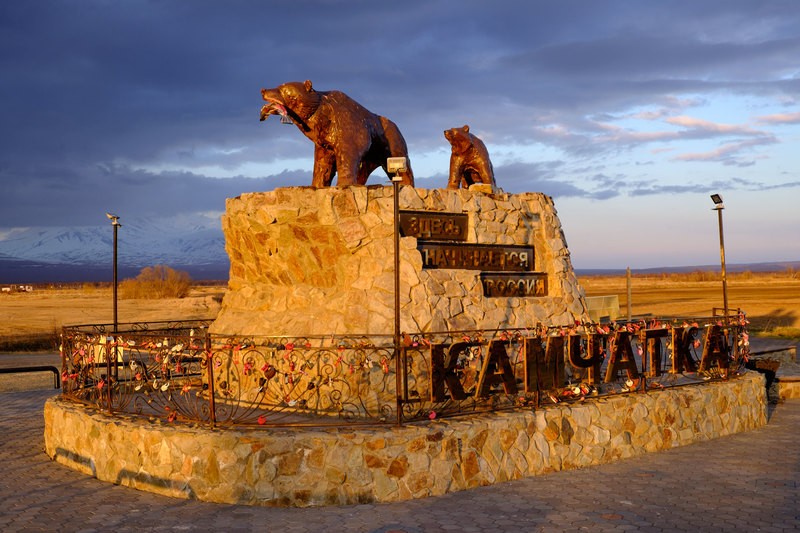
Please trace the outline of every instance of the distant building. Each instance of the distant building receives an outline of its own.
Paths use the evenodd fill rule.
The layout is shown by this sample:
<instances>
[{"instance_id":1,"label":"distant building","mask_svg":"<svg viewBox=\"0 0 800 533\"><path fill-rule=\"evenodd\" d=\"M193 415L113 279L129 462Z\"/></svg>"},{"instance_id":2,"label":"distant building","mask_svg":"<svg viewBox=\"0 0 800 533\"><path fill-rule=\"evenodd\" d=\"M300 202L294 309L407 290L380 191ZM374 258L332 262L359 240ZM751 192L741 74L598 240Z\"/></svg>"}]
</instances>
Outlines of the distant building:
<instances>
[{"instance_id":1,"label":"distant building","mask_svg":"<svg viewBox=\"0 0 800 533\"><path fill-rule=\"evenodd\" d=\"M5 286L0 288L0 292L4 293L21 292L31 292L35 289L30 285L11 285L9 286Z\"/></svg>"}]
</instances>

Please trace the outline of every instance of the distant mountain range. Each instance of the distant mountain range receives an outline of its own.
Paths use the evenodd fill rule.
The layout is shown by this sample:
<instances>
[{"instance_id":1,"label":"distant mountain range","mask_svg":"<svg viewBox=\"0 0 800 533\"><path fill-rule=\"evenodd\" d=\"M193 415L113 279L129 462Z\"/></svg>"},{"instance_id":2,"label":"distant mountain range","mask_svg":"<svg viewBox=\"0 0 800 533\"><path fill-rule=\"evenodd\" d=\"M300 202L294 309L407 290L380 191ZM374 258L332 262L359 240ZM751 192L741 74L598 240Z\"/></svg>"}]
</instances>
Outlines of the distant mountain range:
<instances>
[{"instance_id":1,"label":"distant mountain range","mask_svg":"<svg viewBox=\"0 0 800 533\"><path fill-rule=\"evenodd\" d=\"M0 241L0 284L21 283L111 281L113 277L113 231L110 225L99 227L56 227L15 230ZM163 264L189 273L194 280L228 279L229 263L224 247L224 239L218 219L201 218L192 220L184 219L171 219L158 222L146 221L121 225L118 231L118 279L134 277L145 267Z\"/></svg>"},{"instance_id":2,"label":"distant mountain range","mask_svg":"<svg viewBox=\"0 0 800 533\"><path fill-rule=\"evenodd\" d=\"M113 231L110 224L102 226L59 228L35 228L13 231L0 240L0 284L18 283L22 284L56 282L110 282L113 278ZM118 279L133 278L145 267L161 264L186 272L195 280L228 280L229 264L218 216L154 221L140 221L123 224L118 233ZM729 272L751 271L756 272L784 271L791 267L800 271L800 261L726 265ZM719 271L719 264L693 266L632 269L635 274L671 272L690 272L698 270ZM617 269L576 269L577 275L620 275L625 273L625 268Z\"/></svg>"},{"instance_id":3,"label":"distant mountain range","mask_svg":"<svg viewBox=\"0 0 800 533\"><path fill-rule=\"evenodd\" d=\"M800 271L800 261L782 261L780 262L744 263L740 264L726 264L726 271L729 273L744 272L782 272L791 269ZM714 271L719 272L721 268L719 263L714 265L701 265L679 266L631 269L632 274L686 273L698 271ZM623 275L627 272L625 268L615 269L575 269L576 274L585 276L594 275L606 275L610 276L619 275Z\"/></svg>"}]
</instances>

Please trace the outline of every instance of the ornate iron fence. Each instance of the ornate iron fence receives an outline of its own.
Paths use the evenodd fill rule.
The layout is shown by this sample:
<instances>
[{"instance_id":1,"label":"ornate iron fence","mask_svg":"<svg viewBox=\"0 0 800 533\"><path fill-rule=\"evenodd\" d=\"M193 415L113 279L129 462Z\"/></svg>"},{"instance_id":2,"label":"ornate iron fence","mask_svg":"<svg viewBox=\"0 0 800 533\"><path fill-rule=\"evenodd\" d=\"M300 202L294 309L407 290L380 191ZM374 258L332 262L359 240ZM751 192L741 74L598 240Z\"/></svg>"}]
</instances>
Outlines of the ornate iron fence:
<instances>
[{"instance_id":1,"label":"ornate iron fence","mask_svg":"<svg viewBox=\"0 0 800 533\"><path fill-rule=\"evenodd\" d=\"M111 325L64 326L61 336L63 397L114 413L143 416L152 419L214 425L313 426L352 424L395 424L497 410L535 408L554 403L584 401L588 398L634 393L713 380L730 379L743 372L748 350L746 319L743 314L723 324L718 316L706 319L674 319L521 329L404 334L400 346L394 346L391 336L261 337L220 336L207 333L208 321L119 324L117 333L110 333Z\"/></svg>"}]
</instances>

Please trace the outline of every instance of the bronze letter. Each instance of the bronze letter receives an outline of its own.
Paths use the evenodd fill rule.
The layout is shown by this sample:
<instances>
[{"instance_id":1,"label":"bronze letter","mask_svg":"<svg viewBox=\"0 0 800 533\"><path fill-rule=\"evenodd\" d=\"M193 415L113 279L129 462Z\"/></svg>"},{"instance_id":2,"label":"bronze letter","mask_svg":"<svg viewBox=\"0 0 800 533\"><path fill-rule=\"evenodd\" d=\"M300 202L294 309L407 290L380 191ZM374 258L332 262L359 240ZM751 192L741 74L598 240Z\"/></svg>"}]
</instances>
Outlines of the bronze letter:
<instances>
[{"instance_id":1,"label":"bronze letter","mask_svg":"<svg viewBox=\"0 0 800 533\"><path fill-rule=\"evenodd\" d=\"M491 386L502 382L505 394L516 394L517 388L512 366L506 350L507 341L490 341L488 349L488 353L483 362L476 389L478 397L484 397L489 396Z\"/></svg>"},{"instance_id":2,"label":"bronze letter","mask_svg":"<svg viewBox=\"0 0 800 533\"><path fill-rule=\"evenodd\" d=\"M690 350L694 337L699 328L695 327L677 327L672 329L672 364L671 373L681 373L685 371L696 372L696 365L691 355Z\"/></svg>"},{"instance_id":3,"label":"bronze letter","mask_svg":"<svg viewBox=\"0 0 800 533\"><path fill-rule=\"evenodd\" d=\"M537 353L538 358L538 382L537 386L540 391L563 387L566 380L564 365L564 338L559 336L547 336L546 349Z\"/></svg>"},{"instance_id":4,"label":"bronze letter","mask_svg":"<svg viewBox=\"0 0 800 533\"><path fill-rule=\"evenodd\" d=\"M647 329L640 332L639 338L640 344L644 346L643 357L643 365L645 368L645 375L649 377L655 377L662 374L660 353L662 345L661 338L666 337L669 333L667 329L662 328L656 329Z\"/></svg>"},{"instance_id":5,"label":"bronze letter","mask_svg":"<svg viewBox=\"0 0 800 533\"><path fill-rule=\"evenodd\" d=\"M479 343L460 342L450 345L445 359L445 345L441 344L435 344L431 346L431 367L432 371L431 380L431 401L443 401L447 399L445 393L445 383L449 389L452 400L464 400L467 396L455 371L455 368L458 361L458 355L466 349L470 347L479 345Z\"/></svg>"},{"instance_id":6,"label":"bronze letter","mask_svg":"<svg viewBox=\"0 0 800 533\"><path fill-rule=\"evenodd\" d=\"M581 335L570 335L569 342L567 346L569 362L575 367L579 369L588 369L587 376L587 382L591 384L595 384L599 382L600 367L603 361L603 354L602 345L600 341L603 336L593 333L587 335L586 359L581 352Z\"/></svg>"},{"instance_id":7,"label":"bronze letter","mask_svg":"<svg viewBox=\"0 0 800 533\"><path fill-rule=\"evenodd\" d=\"M728 367L728 344L726 336L719 325L714 325L707 328L702 357L699 370L701 372L707 370L716 362L720 369L727 371Z\"/></svg>"},{"instance_id":8,"label":"bronze letter","mask_svg":"<svg viewBox=\"0 0 800 533\"><path fill-rule=\"evenodd\" d=\"M632 350L628 331L617 331L611 339L610 356L605 378L606 383L614 381L619 370L625 370L629 379L633 380L639 377L639 371L636 365Z\"/></svg>"}]
</instances>

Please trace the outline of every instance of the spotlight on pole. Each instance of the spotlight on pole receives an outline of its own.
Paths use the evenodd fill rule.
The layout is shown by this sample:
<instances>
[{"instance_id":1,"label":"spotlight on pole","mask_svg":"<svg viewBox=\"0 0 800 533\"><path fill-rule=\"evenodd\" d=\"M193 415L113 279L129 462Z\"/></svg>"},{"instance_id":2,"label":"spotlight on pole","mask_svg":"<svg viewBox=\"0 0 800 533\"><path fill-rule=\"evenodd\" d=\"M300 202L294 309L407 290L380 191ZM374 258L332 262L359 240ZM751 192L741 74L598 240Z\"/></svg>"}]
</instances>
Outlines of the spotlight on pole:
<instances>
[{"instance_id":1,"label":"spotlight on pole","mask_svg":"<svg viewBox=\"0 0 800 533\"><path fill-rule=\"evenodd\" d=\"M715 205L713 209L718 212L719 237L720 245L721 271L723 290L723 301L724 319L726 326L728 321L728 301L727 284L724 241L723 222L722 212L724 209L723 200L720 194L712 194L711 199Z\"/></svg>"},{"instance_id":2,"label":"spotlight on pole","mask_svg":"<svg viewBox=\"0 0 800 533\"><path fill-rule=\"evenodd\" d=\"M406 157L391 157L387 159L386 170L391 177L393 193L394 273L394 329L393 334L396 377L397 403L397 423L401 425L402 421L401 375L400 348L400 285L399 244L400 240L399 229L399 186L402 180L401 174L405 173L408 165Z\"/></svg>"},{"instance_id":3,"label":"spotlight on pole","mask_svg":"<svg viewBox=\"0 0 800 533\"><path fill-rule=\"evenodd\" d=\"M118 238L118 228L122 226L119 222L119 216L110 213L106 213L107 218L110 220L113 227L113 331L116 335L118 331L118 265L117 260Z\"/></svg>"}]
</instances>

